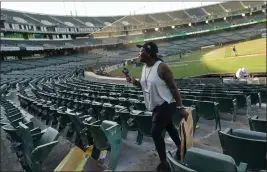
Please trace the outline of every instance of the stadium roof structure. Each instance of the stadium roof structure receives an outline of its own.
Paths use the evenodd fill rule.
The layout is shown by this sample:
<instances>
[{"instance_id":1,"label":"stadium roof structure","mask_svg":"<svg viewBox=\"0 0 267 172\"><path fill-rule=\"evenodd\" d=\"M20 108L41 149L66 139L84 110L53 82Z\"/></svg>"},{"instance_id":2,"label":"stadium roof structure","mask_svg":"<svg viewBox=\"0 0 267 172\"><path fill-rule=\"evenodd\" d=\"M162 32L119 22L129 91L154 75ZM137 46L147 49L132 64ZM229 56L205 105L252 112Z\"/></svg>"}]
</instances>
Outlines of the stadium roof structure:
<instances>
[{"instance_id":1,"label":"stadium roof structure","mask_svg":"<svg viewBox=\"0 0 267 172\"><path fill-rule=\"evenodd\" d=\"M53 26L73 28L85 28L96 27L103 28L99 31L95 31L98 32L112 31L114 27L115 28L126 26L135 26L136 29L145 25L147 27L158 27L163 26L179 25L184 23L195 22L205 19L209 16L217 15L219 14L237 11L262 5L266 3L265 1L229 1L225 2L211 5L188 9L171 11L156 13L146 14L142 14L126 16L106 16L100 17L76 16L52 15L19 11L7 9L1 9L1 20L7 20L16 23L44 26Z\"/></svg>"},{"instance_id":2,"label":"stadium roof structure","mask_svg":"<svg viewBox=\"0 0 267 172\"><path fill-rule=\"evenodd\" d=\"M76 16L50 15L46 14L32 13L7 9L1 9L1 20L6 20L14 22L12 23L31 24L29 25L45 26L50 27L48 26L68 27L72 28L73 27L78 28L99 27L103 27L111 25L110 24L125 16L112 16L96 17L80 16Z\"/></svg>"},{"instance_id":3,"label":"stadium roof structure","mask_svg":"<svg viewBox=\"0 0 267 172\"><path fill-rule=\"evenodd\" d=\"M138 29L162 27L192 23L195 23L200 21L204 21L208 19L213 19L221 15L225 15L229 13L240 12L245 11L249 12L249 9L255 7L264 5L267 2L263 1L229 1L216 4L181 10L170 11L157 13L130 15L123 17L114 22L111 26L106 26L99 30L94 33L112 32L121 31L123 27L132 27L132 30Z\"/></svg>"}]
</instances>

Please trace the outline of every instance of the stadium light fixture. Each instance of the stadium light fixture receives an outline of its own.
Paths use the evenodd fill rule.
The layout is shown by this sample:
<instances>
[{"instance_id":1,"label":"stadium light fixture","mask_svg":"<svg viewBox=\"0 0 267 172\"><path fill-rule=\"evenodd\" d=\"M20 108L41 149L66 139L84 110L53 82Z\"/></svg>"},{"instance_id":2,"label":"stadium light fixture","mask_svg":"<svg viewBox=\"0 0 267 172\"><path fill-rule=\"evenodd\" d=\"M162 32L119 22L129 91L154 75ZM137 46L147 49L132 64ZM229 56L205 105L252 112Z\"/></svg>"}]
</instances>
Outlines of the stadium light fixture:
<instances>
[{"instance_id":1,"label":"stadium light fixture","mask_svg":"<svg viewBox=\"0 0 267 172\"><path fill-rule=\"evenodd\" d=\"M160 28L155 28L155 31L158 31L159 29Z\"/></svg>"},{"instance_id":2,"label":"stadium light fixture","mask_svg":"<svg viewBox=\"0 0 267 172\"><path fill-rule=\"evenodd\" d=\"M265 11L265 9L262 9L263 14Z\"/></svg>"},{"instance_id":3,"label":"stadium light fixture","mask_svg":"<svg viewBox=\"0 0 267 172\"><path fill-rule=\"evenodd\" d=\"M226 20L226 17L224 17L224 20Z\"/></svg>"},{"instance_id":4,"label":"stadium light fixture","mask_svg":"<svg viewBox=\"0 0 267 172\"><path fill-rule=\"evenodd\" d=\"M243 18L245 15L245 13L242 13Z\"/></svg>"},{"instance_id":5,"label":"stadium light fixture","mask_svg":"<svg viewBox=\"0 0 267 172\"><path fill-rule=\"evenodd\" d=\"M187 24L190 26L191 26L191 23Z\"/></svg>"},{"instance_id":6,"label":"stadium light fixture","mask_svg":"<svg viewBox=\"0 0 267 172\"><path fill-rule=\"evenodd\" d=\"M207 23L209 23L207 19L206 22Z\"/></svg>"},{"instance_id":7,"label":"stadium light fixture","mask_svg":"<svg viewBox=\"0 0 267 172\"><path fill-rule=\"evenodd\" d=\"M172 29L176 28L174 27L176 26L171 26Z\"/></svg>"}]
</instances>

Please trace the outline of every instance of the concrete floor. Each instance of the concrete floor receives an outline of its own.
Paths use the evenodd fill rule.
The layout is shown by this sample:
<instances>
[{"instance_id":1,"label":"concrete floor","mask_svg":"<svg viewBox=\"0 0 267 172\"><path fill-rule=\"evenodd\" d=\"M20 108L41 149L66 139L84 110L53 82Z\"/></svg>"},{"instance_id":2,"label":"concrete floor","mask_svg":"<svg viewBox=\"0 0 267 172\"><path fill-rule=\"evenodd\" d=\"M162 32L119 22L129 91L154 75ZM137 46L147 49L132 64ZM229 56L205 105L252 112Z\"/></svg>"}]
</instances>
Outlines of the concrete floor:
<instances>
[{"instance_id":1,"label":"concrete floor","mask_svg":"<svg viewBox=\"0 0 267 172\"><path fill-rule=\"evenodd\" d=\"M118 165L116 171L154 171L159 162L159 159L156 151L154 145L152 138L148 137L144 137L142 145L135 144L137 132L129 132L126 140L123 140L123 145ZM213 120L207 121L209 120L200 119L198 123L199 127L196 131L194 137L194 147L206 149L218 152L222 152L218 135L218 131L215 130L215 121ZM48 158L44 163L43 168L44 171L53 171L60 162L74 145L70 141L66 140L62 135L59 139L59 144L55 146L53 150L50 154ZM5 170L20 171L21 169L20 165L16 159L16 155L12 153L8 147L9 143L1 132L1 157L8 157L6 158L1 158L1 171L5 169ZM236 123L229 120L229 115L225 114L221 114L222 118L221 122L222 130L224 130L229 127L232 128L238 128L249 129L247 116L243 115L238 115ZM85 167L85 171L104 171L107 160L101 166L97 161L91 160L87 162ZM254 114L266 119L266 104L260 110L257 106L253 106L252 112L254 116ZM26 111L22 110L24 115L31 119L33 123L39 126L43 129L47 127L38 119L27 113ZM166 146L166 151L171 151L175 149L175 145L167 134L165 138ZM19 105L19 103L16 96L16 92L10 92L12 93L7 97L12 100ZM120 84L127 83L124 81L108 81L96 79L90 79L100 82L118 83Z\"/></svg>"}]
</instances>

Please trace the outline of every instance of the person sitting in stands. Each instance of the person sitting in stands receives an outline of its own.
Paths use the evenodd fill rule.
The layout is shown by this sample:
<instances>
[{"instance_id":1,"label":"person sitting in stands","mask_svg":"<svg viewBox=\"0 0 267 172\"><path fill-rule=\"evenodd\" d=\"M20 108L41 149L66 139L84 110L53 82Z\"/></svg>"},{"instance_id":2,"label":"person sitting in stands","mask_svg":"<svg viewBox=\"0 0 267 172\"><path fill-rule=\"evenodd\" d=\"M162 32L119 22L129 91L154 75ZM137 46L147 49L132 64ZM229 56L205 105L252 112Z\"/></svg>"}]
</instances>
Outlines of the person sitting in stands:
<instances>
[{"instance_id":1,"label":"person sitting in stands","mask_svg":"<svg viewBox=\"0 0 267 172\"><path fill-rule=\"evenodd\" d=\"M236 78L238 79L242 79L246 77L249 77L249 75L246 69L243 67L244 68L239 68L237 72L236 73Z\"/></svg>"}]
</instances>

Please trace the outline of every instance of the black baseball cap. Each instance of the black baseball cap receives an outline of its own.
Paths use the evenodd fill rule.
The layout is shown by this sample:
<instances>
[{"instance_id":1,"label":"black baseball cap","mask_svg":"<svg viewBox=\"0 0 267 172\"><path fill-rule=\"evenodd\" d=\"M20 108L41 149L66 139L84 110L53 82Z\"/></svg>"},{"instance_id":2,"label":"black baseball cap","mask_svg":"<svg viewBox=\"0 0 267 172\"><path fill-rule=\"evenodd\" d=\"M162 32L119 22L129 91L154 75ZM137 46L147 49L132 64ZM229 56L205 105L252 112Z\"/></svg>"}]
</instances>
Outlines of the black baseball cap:
<instances>
[{"instance_id":1,"label":"black baseball cap","mask_svg":"<svg viewBox=\"0 0 267 172\"><path fill-rule=\"evenodd\" d=\"M144 48L146 52L153 54L157 54L158 52L158 46L153 42L146 42L145 44L141 45L135 45L139 48L143 47Z\"/></svg>"}]
</instances>

